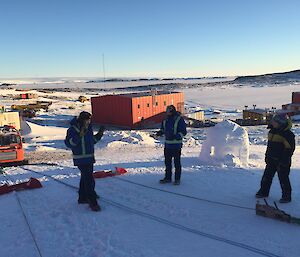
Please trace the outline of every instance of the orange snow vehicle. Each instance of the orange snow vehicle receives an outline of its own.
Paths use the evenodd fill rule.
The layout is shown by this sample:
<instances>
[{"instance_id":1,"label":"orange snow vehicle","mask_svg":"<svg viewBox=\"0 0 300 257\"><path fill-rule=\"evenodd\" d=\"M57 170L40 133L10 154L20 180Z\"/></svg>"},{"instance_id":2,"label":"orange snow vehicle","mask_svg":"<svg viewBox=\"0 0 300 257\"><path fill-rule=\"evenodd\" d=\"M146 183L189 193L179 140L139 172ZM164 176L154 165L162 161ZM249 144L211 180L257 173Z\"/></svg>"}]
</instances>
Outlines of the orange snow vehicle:
<instances>
[{"instance_id":1,"label":"orange snow vehicle","mask_svg":"<svg viewBox=\"0 0 300 257\"><path fill-rule=\"evenodd\" d=\"M21 165L27 163L27 162L24 158L24 151L22 142L22 138L20 133L15 127L7 125L0 127L0 166L8 166Z\"/></svg>"}]
</instances>

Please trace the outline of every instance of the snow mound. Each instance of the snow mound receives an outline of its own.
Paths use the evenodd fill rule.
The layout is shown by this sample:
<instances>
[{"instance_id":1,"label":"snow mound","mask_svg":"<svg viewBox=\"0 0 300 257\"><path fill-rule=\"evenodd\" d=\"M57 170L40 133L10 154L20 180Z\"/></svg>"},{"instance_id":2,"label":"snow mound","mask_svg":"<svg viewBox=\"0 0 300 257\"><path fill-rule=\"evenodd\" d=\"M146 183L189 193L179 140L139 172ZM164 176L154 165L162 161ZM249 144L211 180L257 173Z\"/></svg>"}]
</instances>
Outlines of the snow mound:
<instances>
[{"instance_id":1,"label":"snow mound","mask_svg":"<svg viewBox=\"0 0 300 257\"><path fill-rule=\"evenodd\" d=\"M58 127L50 126L43 126L35 124L31 122L25 121L22 127L22 133L26 143L24 146L27 151L54 151L58 149L65 149L64 140L66 133L67 129Z\"/></svg>"},{"instance_id":2,"label":"snow mound","mask_svg":"<svg viewBox=\"0 0 300 257\"><path fill-rule=\"evenodd\" d=\"M220 166L234 166L247 167L249 159L249 140L247 130L233 122L228 120L226 120L209 129L207 135L207 139L203 143L199 157L201 162L207 165Z\"/></svg>"},{"instance_id":3,"label":"snow mound","mask_svg":"<svg viewBox=\"0 0 300 257\"><path fill-rule=\"evenodd\" d=\"M101 141L102 144L106 144L108 148L122 147L122 146L131 144L132 145L137 145L150 146L154 147L156 144L156 142L154 138L150 137L149 133L148 133L141 131L121 131L119 132L106 132L102 140Z\"/></svg>"},{"instance_id":4,"label":"snow mound","mask_svg":"<svg viewBox=\"0 0 300 257\"><path fill-rule=\"evenodd\" d=\"M57 148L45 146L41 145L42 146L37 146L35 150L36 151L41 151L39 152L46 151L56 151L57 149Z\"/></svg>"},{"instance_id":5,"label":"snow mound","mask_svg":"<svg viewBox=\"0 0 300 257\"><path fill-rule=\"evenodd\" d=\"M25 125L24 126L24 130L23 134L27 136L25 137L29 137L33 138L36 137L46 139L55 139L53 138L60 139L64 139L67 129L65 128L56 127L52 126L43 126L32 123L27 121Z\"/></svg>"},{"instance_id":6,"label":"snow mound","mask_svg":"<svg viewBox=\"0 0 300 257\"><path fill-rule=\"evenodd\" d=\"M21 120L21 131L22 135L27 135L31 133L31 129L29 124L27 124L29 123L23 120Z\"/></svg>"}]
</instances>

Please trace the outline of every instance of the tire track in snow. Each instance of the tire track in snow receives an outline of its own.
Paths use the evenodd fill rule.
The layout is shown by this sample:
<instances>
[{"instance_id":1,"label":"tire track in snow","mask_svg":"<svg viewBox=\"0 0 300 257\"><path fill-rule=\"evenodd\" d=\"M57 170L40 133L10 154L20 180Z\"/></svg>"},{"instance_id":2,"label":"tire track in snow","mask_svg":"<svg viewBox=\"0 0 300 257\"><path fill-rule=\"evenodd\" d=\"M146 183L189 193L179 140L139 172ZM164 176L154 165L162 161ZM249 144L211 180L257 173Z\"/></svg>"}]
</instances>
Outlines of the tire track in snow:
<instances>
[{"instance_id":1,"label":"tire track in snow","mask_svg":"<svg viewBox=\"0 0 300 257\"><path fill-rule=\"evenodd\" d=\"M252 252L262 256L273 257L283 257L281 256L261 249L242 243L212 234L206 233L199 230L193 229L177 223L173 222L167 220L151 214L141 211L135 209L105 197L101 197L101 201L115 207L137 215L166 225L180 230L184 231L216 241L220 242ZM79 188L76 186L67 183L57 179L50 175L46 174L42 172L38 172L28 168L22 167L24 170L50 178L57 182L77 191Z\"/></svg>"},{"instance_id":2,"label":"tire track in snow","mask_svg":"<svg viewBox=\"0 0 300 257\"><path fill-rule=\"evenodd\" d=\"M114 179L122 181L128 183L136 185L142 187L166 193L171 194L182 197L196 200L210 203L214 204L219 205L236 208L248 210L252 210L251 211L255 210L255 208L247 207L234 204L230 204L222 202L209 200L204 198L201 198L184 194L180 193L178 193L162 189L145 185L140 183L134 182L123 178L115 177L111 177Z\"/></svg>"}]
</instances>

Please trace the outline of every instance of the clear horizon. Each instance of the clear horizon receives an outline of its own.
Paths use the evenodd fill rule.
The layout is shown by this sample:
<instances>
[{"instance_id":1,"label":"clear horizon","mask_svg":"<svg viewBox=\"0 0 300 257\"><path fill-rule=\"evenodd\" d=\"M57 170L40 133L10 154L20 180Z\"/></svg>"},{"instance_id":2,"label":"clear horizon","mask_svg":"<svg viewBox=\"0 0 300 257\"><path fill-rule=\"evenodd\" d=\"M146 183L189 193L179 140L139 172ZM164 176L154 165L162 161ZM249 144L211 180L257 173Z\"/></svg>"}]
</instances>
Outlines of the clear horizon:
<instances>
[{"instance_id":1,"label":"clear horizon","mask_svg":"<svg viewBox=\"0 0 300 257\"><path fill-rule=\"evenodd\" d=\"M196 76L187 77L189 76L173 77L162 77L158 76L144 77L143 76L137 77L116 76L112 77L106 77L105 79L144 79L142 78L148 79L155 78L159 79L168 78L180 79L197 78L201 79L203 78L224 77L234 77L253 76L257 76L270 74L292 72L300 69L295 69L297 70L287 71L276 71L271 73L255 74L240 75L230 76L226 76L222 75L218 76L219 75L213 76L202 76L204 77L198 76L200 77ZM67 78L74 79L96 79L100 80L104 79L104 78L100 76L87 76L75 77L77 76L70 77L62 76L58 77L52 76L54 77L50 77L44 76L46 77L26 77L6 78L0 78L0 79L5 80L24 79L69 79Z\"/></svg>"},{"instance_id":2,"label":"clear horizon","mask_svg":"<svg viewBox=\"0 0 300 257\"><path fill-rule=\"evenodd\" d=\"M172 0L161 1L157 0L147 1L130 0L126 1L114 0L108 2L92 0L83 1L77 0L51 1L27 0L29 1L14 0L2 2L2 21L0 27L1 42L0 65L0 79L37 78L73 78L77 77L104 78L137 77L141 78L162 77L204 77L256 75L292 71L300 68L300 36L298 32L300 2L295 0L285 2L274 0L242 2L237 0L222 1L218 0L204 1L188 0L184 1Z\"/></svg>"}]
</instances>

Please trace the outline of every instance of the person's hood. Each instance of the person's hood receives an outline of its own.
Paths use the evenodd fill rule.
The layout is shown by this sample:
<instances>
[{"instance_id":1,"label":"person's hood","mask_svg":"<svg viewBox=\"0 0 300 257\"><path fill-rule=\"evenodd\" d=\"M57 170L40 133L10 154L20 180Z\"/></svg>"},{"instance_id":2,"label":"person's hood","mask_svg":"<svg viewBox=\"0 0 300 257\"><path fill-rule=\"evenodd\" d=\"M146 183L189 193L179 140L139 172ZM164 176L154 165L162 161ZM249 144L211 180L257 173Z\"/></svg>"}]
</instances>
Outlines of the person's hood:
<instances>
[{"instance_id":1,"label":"person's hood","mask_svg":"<svg viewBox=\"0 0 300 257\"><path fill-rule=\"evenodd\" d=\"M284 130L290 130L292 127L292 121L289 119L288 118L288 123L286 127L285 126Z\"/></svg>"},{"instance_id":2,"label":"person's hood","mask_svg":"<svg viewBox=\"0 0 300 257\"><path fill-rule=\"evenodd\" d=\"M77 117L75 117L70 121L70 125L72 126L76 126L79 130L80 128L81 130L80 125L78 121ZM91 123L90 125L89 123L88 129L91 129L92 127Z\"/></svg>"},{"instance_id":3,"label":"person's hood","mask_svg":"<svg viewBox=\"0 0 300 257\"><path fill-rule=\"evenodd\" d=\"M70 121L70 125L74 126L72 125L78 125L78 122L77 117L75 117Z\"/></svg>"},{"instance_id":4,"label":"person's hood","mask_svg":"<svg viewBox=\"0 0 300 257\"><path fill-rule=\"evenodd\" d=\"M289 118L287 124L279 128L274 128L270 123L267 128L272 130L280 132L278 131L286 131L291 129L292 127L292 122Z\"/></svg>"}]
</instances>

